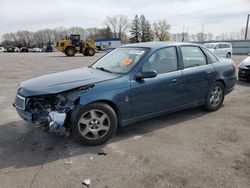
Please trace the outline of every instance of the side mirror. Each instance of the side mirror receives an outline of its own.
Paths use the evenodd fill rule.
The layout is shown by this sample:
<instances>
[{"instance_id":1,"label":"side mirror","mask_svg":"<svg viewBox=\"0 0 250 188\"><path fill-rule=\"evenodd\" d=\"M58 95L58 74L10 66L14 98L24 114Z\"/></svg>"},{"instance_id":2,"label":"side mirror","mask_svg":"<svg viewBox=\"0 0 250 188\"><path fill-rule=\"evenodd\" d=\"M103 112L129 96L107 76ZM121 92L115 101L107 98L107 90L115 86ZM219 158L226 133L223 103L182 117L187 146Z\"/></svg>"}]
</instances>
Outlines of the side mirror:
<instances>
[{"instance_id":1,"label":"side mirror","mask_svg":"<svg viewBox=\"0 0 250 188\"><path fill-rule=\"evenodd\" d=\"M139 80L146 78L153 78L157 76L157 75L156 71L148 71L144 72L138 72L135 76L136 79Z\"/></svg>"}]
</instances>

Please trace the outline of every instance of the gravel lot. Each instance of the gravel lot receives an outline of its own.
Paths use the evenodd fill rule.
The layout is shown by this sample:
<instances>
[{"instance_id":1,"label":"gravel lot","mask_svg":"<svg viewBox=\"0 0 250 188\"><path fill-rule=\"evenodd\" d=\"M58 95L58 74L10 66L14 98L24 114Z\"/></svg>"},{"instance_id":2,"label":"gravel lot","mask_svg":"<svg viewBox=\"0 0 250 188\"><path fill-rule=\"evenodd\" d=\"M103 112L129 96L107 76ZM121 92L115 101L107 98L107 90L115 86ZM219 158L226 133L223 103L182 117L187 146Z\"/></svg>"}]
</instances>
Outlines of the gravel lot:
<instances>
[{"instance_id":1,"label":"gravel lot","mask_svg":"<svg viewBox=\"0 0 250 188\"><path fill-rule=\"evenodd\" d=\"M21 187L60 188L58 187L73 188L87 187L82 184L83 180L91 178L91 187L115 187L119 188L140 187L209 187L213 188L222 187L233 188L237 187L242 188L250 186L250 83L237 83L236 89L225 98L224 105L219 111L211 113L205 112L198 108L186 110L145 121L125 128L119 129L115 137L105 145L93 147L86 147L77 143L71 138L65 139L32 127L19 118L11 104L14 99L17 85L21 81L44 74L81 67L89 65L103 54L98 53L95 57L85 57L81 55L70 58L61 53L37 54L0 53L0 133L0 187L6 188ZM238 64L246 56L233 56L234 61ZM97 155L102 151L107 155Z\"/></svg>"}]
</instances>

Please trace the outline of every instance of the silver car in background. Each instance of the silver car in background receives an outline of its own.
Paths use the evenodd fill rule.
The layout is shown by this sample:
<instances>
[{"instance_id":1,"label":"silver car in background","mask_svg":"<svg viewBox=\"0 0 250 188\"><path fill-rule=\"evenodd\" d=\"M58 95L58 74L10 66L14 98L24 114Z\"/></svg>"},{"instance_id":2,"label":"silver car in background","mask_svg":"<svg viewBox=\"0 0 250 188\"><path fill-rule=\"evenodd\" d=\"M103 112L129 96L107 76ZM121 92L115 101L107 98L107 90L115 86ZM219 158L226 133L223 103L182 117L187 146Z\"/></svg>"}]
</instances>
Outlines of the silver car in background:
<instances>
[{"instance_id":1,"label":"silver car in background","mask_svg":"<svg viewBox=\"0 0 250 188\"><path fill-rule=\"evenodd\" d=\"M0 52L4 52L5 51L4 47L0 47Z\"/></svg>"},{"instance_id":2,"label":"silver car in background","mask_svg":"<svg viewBox=\"0 0 250 188\"><path fill-rule=\"evenodd\" d=\"M221 42L219 43L206 43L203 45L207 48L217 56L220 57L232 58L231 57L233 53L232 45L229 43L223 43L225 42L221 43Z\"/></svg>"}]
</instances>

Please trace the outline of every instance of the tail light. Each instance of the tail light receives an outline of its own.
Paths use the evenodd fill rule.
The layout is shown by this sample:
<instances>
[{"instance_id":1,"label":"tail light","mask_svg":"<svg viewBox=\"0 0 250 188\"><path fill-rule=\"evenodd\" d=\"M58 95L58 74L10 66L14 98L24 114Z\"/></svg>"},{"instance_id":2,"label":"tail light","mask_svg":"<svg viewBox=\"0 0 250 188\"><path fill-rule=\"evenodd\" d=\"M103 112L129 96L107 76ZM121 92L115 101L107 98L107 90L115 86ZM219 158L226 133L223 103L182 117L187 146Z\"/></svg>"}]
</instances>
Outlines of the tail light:
<instances>
[{"instance_id":1,"label":"tail light","mask_svg":"<svg viewBox=\"0 0 250 188\"><path fill-rule=\"evenodd\" d=\"M234 71L235 72L236 72L237 66L234 62L232 65L232 67Z\"/></svg>"}]
</instances>

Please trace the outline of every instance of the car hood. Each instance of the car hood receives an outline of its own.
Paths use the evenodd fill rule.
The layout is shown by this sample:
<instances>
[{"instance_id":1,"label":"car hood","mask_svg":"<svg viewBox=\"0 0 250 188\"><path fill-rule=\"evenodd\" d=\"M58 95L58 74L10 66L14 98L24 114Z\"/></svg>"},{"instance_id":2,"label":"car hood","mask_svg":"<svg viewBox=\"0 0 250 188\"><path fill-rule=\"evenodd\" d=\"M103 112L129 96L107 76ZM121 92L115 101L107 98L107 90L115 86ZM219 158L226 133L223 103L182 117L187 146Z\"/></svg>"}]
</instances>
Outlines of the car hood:
<instances>
[{"instance_id":1,"label":"car hood","mask_svg":"<svg viewBox=\"0 0 250 188\"><path fill-rule=\"evenodd\" d=\"M91 68L86 67L84 68L76 69L72 70L55 73L42 76L31 79L23 82L19 85L18 89L18 93L25 97L37 96L42 95L50 94L54 94L69 90L86 85L107 80L116 78L120 76L119 74L113 74Z\"/></svg>"},{"instance_id":2,"label":"car hood","mask_svg":"<svg viewBox=\"0 0 250 188\"><path fill-rule=\"evenodd\" d=\"M240 64L244 65L245 66L250 66L250 56L247 57L247 58L243 60Z\"/></svg>"}]
</instances>

